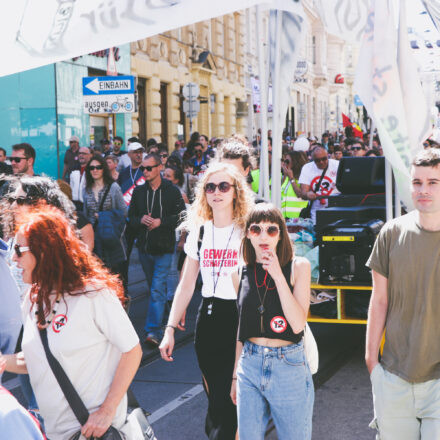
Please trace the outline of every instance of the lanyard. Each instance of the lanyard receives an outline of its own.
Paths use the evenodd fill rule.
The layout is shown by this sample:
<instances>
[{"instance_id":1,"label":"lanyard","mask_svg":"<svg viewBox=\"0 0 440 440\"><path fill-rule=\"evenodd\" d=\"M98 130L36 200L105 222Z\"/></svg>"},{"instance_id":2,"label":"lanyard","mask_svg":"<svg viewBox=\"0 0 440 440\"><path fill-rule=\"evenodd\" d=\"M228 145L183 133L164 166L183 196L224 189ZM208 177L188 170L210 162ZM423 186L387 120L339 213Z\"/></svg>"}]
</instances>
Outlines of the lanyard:
<instances>
[{"instance_id":1,"label":"lanyard","mask_svg":"<svg viewBox=\"0 0 440 440\"><path fill-rule=\"evenodd\" d=\"M134 176L133 178L132 167L130 164L130 175L132 182L134 186L138 186L136 185L137 179L136 181L137 174L139 170L139 168L137 168L135 172Z\"/></svg>"}]
</instances>

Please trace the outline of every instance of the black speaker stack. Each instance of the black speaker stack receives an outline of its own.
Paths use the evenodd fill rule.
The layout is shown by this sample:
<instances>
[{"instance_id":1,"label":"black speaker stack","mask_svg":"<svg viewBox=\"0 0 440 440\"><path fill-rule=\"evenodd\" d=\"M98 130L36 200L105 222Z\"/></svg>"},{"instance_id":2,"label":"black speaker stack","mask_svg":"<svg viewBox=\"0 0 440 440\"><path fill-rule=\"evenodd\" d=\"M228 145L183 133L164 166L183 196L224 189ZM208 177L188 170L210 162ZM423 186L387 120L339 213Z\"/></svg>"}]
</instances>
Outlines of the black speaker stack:
<instances>
[{"instance_id":1,"label":"black speaker stack","mask_svg":"<svg viewBox=\"0 0 440 440\"><path fill-rule=\"evenodd\" d=\"M320 284L349 285L371 285L371 272L365 265L373 247L376 238L386 219L385 186L385 157L370 157L345 157L341 159L339 166L336 185L341 194L329 197L328 202L328 207L319 209L316 213L316 230L319 249Z\"/></svg>"}]
</instances>

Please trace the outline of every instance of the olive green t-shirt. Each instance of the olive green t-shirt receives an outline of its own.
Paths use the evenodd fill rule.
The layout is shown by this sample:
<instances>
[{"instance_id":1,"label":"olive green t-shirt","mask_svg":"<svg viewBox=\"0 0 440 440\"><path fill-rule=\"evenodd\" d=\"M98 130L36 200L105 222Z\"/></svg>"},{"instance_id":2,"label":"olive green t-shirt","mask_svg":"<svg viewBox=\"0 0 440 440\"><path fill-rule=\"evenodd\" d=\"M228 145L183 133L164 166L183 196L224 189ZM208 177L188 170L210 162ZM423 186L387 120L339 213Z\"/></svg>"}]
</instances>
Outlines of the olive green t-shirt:
<instances>
[{"instance_id":1,"label":"olive green t-shirt","mask_svg":"<svg viewBox=\"0 0 440 440\"><path fill-rule=\"evenodd\" d=\"M367 266L388 279L388 307L386 321L386 337L381 364L387 370L410 382L422 382L440 378L440 231L426 231L419 226L416 210L408 214L387 222L379 234L368 262Z\"/></svg>"}]
</instances>

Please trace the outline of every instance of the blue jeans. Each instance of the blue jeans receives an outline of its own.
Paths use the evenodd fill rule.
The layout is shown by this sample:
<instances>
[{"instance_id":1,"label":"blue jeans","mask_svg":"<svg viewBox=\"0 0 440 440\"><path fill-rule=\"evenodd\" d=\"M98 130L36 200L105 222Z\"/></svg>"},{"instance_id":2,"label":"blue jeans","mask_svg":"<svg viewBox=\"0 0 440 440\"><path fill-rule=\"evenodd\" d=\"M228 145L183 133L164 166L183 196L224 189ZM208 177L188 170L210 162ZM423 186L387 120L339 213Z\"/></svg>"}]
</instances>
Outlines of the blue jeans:
<instances>
[{"instance_id":1,"label":"blue jeans","mask_svg":"<svg viewBox=\"0 0 440 440\"><path fill-rule=\"evenodd\" d=\"M162 321L167 301L167 279L172 259L173 254L156 255L152 255L139 251L139 258L150 288L150 297L146 322L145 329L148 335L152 335L159 339L162 337Z\"/></svg>"},{"instance_id":2,"label":"blue jeans","mask_svg":"<svg viewBox=\"0 0 440 440\"><path fill-rule=\"evenodd\" d=\"M178 261L180 252L177 252L177 243L176 241L174 253L172 255L172 259L170 268L167 279L167 300L172 301L174 297L175 291L179 282L180 274L177 268Z\"/></svg>"},{"instance_id":3,"label":"blue jeans","mask_svg":"<svg viewBox=\"0 0 440 440\"><path fill-rule=\"evenodd\" d=\"M265 433L270 414L273 419L279 440L310 440L312 431L312 419L314 399L314 388L311 374L304 355L303 342L279 348L259 346L246 340L237 369L237 388L238 428L240 440L264 440Z\"/></svg>"}]
</instances>

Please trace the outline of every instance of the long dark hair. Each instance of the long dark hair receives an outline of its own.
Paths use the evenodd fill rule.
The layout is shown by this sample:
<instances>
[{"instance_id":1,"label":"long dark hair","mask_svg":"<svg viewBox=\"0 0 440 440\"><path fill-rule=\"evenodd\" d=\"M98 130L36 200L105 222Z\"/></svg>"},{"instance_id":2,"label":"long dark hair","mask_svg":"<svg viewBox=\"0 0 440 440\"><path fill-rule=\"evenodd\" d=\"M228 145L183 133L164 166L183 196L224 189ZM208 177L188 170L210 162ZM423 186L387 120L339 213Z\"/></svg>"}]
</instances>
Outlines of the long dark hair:
<instances>
[{"instance_id":1,"label":"long dark hair","mask_svg":"<svg viewBox=\"0 0 440 440\"><path fill-rule=\"evenodd\" d=\"M295 179L299 179L302 168L308 161L306 153L303 151L289 151L287 154L289 157L291 161L291 168L293 172Z\"/></svg>"},{"instance_id":2,"label":"long dark hair","mask_svg":"<svg viewBox=\"0 0 440 440\"><path fill-rule=\"evenodd\" d=\"M170 164L165 167L174 171L174 178L177 179L177 185L180 187L182 187L184 183L184 175L183 171L181 167L177 167L173 165Z\"/></svg>"},{"instance_id":3,"label":"long dark hair","mask_svg":"<svg viewBox=\"0 0 440 440\"><path fill-rule=\"evenodd\" d=\"M293 258L293 248L283 216L280 210L270 203L259 203L261 204L256 204L250 212L246 220L245 233L246 234L251 224L255 224L264 223L264 222L277 224L280 231L280 237L276 248L276 252L281 268L294 259ZM256 255L255 250L250 240L245 235L242 241L242 245L243 259L247 265L255 265L256 261Z\"/></svg>"},{"instance_id":4,"label":"long dark hair","mask_svg":"<svg viewBox=\"0 0 440 440\"><path fill-rule=\"evenodd\" d=\"M104 185L111 185L115 182L112 177L105 158L98 154L95 154L90 160L87 165L85 169L86 181L86 188L91 189L94 183L94 180L90 172L90 165L92 161L96 161L100 163L103 167L103 177Z\"/></svg>"}]
</instances>

